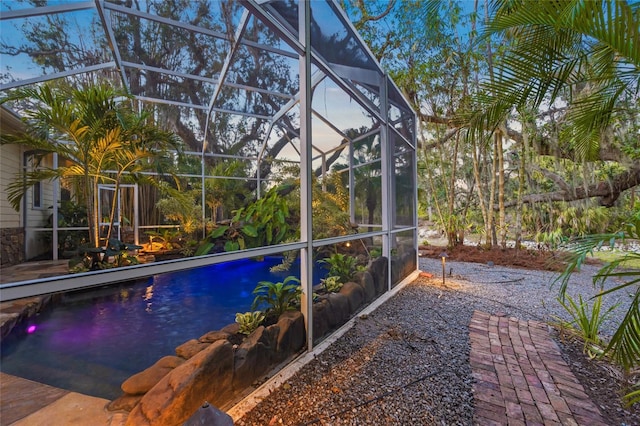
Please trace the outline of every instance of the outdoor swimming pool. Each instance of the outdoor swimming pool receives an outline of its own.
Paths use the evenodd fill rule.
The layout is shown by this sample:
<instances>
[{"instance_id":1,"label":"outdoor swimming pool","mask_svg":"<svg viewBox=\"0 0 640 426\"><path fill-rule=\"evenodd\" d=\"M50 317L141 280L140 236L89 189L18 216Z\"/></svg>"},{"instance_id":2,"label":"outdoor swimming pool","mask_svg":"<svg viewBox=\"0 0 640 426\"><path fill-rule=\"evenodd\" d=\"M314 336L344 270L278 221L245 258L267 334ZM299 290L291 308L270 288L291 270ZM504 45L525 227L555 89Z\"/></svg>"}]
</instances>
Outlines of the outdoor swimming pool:
<instances>
[{"instance_id":1,"label":"outdoor swimming pool","mask_svg":"<svg viewBox=\"0 0 640 426\"><path fill-rule=\"evenodd\" d=\"M249 311L254 297L252 292L258 282L263 280L279 282L289 275L299 276L299 262L286 272L270 273L269 268L282 262L280 257L267 257L262 261L242 260L190 270L155 276L148 279L66 294L54 307L18 326L1 343L0 370L6 373L80 393L114 400L121 395L120 384L130 376L150 366L163 356L175 354L175 348L186 341L234 322L236 312Z\"/></svg>"}]
</instances>

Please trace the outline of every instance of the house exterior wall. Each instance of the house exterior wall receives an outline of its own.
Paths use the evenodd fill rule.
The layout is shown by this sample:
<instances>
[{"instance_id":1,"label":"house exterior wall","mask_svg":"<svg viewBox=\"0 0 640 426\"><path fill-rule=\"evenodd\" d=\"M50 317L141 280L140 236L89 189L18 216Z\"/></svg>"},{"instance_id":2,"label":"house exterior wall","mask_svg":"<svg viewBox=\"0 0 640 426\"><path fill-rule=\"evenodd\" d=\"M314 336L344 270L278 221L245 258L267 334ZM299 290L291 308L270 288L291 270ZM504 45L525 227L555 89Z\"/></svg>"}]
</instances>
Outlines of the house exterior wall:
<instances>
[{"instance_id":1,"label":"house exterior wall","mask_svg":"<svg viewBox=\"0 0 640 426\"><path fill-rule=\"evenodd\" d=\"M25 247L25 255L27 260L35 258L51 251L52 237L52 231L48 230L37 230L39 229L52 227L52 219L54 194L53 190L54 186L52 182L41 182L40 199L39 205L35 205L34 200L34 196L35 188L28 188L25 198L26 224ZM53 163L51 156L47 156L40 161L37 165L32 162L29 166L32 169L36 167L43 168L48 168L52 167Z\"/></svg>"},{"instance_id":2,"label":"house exterior wall","mask_svg":"<svg viewBox=\"0 0 640 426\"><path fill-rule=\"evenodd\" d=\"M7 195L6 186L0 189L0 266L6 266L20 263L24 261L25 244L24 233L24 228L21 213L13 208L7 199ZM0 181L4 185L14 180L19 173L21 169L23 148L16 145L0 145ZM17 118L8 114L3 108L1 116L0 133L17 127L20 123Z\"/></svg>"},{"instance_id":3,"label":"house exterior wall","mask_svg":"<svg viewBox=\"0 0 640 426\"><path fill-rule=\"evenodd\" d=\"M26 193L22 205L25 212L15 210L8 201L6 185L15 181L21 172L25 154L25 147L18 145L1 145L0 150L0 181L4 186L0 191L0 265L5 266L21 263L51 251L51 231L35 231L30 228L38 228L51 227L50 219L54 196L54 185L50 182L41 182L40 205L34 207L34 188L29 188ZM15 115L3 108L0 108L0 132L15 132L20 130L22 123ZM45 158L39 163L38 167L50 167L54 164L50 156ZM30 168L36 167L34 163L29 163Z\"/></svg>"}]
</instances>

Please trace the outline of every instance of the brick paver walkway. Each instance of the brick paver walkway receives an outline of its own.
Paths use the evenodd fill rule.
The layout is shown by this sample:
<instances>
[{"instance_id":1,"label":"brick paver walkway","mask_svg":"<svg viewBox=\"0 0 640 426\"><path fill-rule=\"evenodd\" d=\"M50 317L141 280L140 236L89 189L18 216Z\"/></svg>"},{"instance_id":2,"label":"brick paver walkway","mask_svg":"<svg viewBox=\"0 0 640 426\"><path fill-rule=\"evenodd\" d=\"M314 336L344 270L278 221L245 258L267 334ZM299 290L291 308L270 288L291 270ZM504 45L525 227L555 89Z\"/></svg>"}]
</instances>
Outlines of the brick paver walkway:
<instances>
[{"instance_id":1,"label":"brick paver walkway","mask_svg":"<svg viewBox=\"0 0 640 426\"><path fill-rule=\"evenodd\" d=\"M470 324L471 349L470 362L476 382L473 387L475 403L474 423L480 425L584 425L595 426L607 424L596 406L590 399L561 356L558 346L551 338L546 324L534 321L526 321L475 311Z\"/></svg>"}]
</instances>

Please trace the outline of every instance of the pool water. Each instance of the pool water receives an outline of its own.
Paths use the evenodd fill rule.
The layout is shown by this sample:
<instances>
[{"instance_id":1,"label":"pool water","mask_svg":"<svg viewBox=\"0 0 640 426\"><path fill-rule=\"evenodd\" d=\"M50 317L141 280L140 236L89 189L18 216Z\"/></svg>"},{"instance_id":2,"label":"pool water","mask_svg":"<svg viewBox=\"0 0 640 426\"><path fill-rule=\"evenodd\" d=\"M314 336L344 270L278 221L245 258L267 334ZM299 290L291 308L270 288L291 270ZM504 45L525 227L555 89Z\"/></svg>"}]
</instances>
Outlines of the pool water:
<instances>
[{"instance_id":1,"label":"pool water","mask_svg":"<svg viewBox=\"0 0 640 426\"><path fill-rule=\"evenodd\" d=\"M175 348L190 339L197 338L210 331L219 329L235 321L235 313L249 311L254 298L253 291L258 282L263 280L279 282L289 275L300 276L299 263L286 272L270 273L269 268L280 263L282 258L268 257L262 261L242 260L185 271L159 275L143 280L65 294L55 306L19 325L1 343L0 370L6 373L80 393L114 400L121 395L120 384L130 376L152 365L161 357L175 354Z\"/></svg>"}]
</instances>

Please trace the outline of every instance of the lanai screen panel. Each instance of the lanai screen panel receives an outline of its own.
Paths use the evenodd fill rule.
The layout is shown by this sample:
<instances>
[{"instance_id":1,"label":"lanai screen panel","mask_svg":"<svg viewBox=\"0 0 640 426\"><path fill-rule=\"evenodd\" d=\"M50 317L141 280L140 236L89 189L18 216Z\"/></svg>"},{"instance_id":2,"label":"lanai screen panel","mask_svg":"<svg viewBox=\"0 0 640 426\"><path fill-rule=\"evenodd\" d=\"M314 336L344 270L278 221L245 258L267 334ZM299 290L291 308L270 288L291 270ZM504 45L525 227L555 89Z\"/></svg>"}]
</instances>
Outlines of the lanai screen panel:
<instances>
[{"instance_id":1,"label":"lanai screen panel","mask_svg":"<svg viewBox=\"0 0 640 426\"><path fill-rule=\"evenodd\" d=\"M382 232L401 234L405 246L415 232L415 116L402 95L381 69L335 1L311 1L311 103L311 141L301 141L300 56L305 52L298 33L299 1L213 1L209 2L139 1L126 6L117 1L96 1L80 2L49 2L49 6L33 9L30 4L2 2L2 31L0 90L65 77L71 84L105 79L133 94L139 107L152 109L155 119L176 133L184 143L185 161L174 165L184 191L202 191L194 200L205 220L229 219L230 212L242 205L238 199L225 202L220 194L242 184L246 188L245 199L258 198L283 181L283 174L299 178L302 144L310 143L312 172L317 178L315 190L344 200L346 214L354 226L333 235L314 234L314 239L351 238L351 232L375 234L371 239L382 245ZM151 226L155 216L150 215L143 225ZM390 247L385 256L392 252L394 238L388 237ZM291 193L301 197L299 185ZM15 35L3 30L11 27Z\"/></svg>"}]
</instances>

